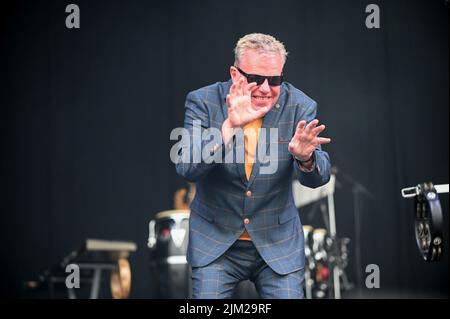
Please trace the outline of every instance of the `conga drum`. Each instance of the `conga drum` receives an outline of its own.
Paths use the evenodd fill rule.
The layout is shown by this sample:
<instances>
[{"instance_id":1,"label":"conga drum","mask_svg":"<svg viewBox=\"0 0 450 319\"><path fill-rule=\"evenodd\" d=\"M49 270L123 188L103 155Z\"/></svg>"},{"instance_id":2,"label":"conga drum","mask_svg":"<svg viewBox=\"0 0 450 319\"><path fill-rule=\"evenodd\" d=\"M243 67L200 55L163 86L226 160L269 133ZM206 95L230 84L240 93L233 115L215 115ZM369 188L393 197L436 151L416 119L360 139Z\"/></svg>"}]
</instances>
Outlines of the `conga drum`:
<instances>
[{"instance_id":1,"label":"conga drum","mask_svg":"<svg viewBox=\"0 0 450 319\"><path fill-rule=\"evenodd\" d=\"M157 213L154 218L149 223L149 233L148 244L150 260L150 266L152 294L154 298L169 298L180 299L189 298L191 293L191 279L190 268L187 263L186 256L188 240L190 210L168 210Z\"/></svg>"}]
</instances>

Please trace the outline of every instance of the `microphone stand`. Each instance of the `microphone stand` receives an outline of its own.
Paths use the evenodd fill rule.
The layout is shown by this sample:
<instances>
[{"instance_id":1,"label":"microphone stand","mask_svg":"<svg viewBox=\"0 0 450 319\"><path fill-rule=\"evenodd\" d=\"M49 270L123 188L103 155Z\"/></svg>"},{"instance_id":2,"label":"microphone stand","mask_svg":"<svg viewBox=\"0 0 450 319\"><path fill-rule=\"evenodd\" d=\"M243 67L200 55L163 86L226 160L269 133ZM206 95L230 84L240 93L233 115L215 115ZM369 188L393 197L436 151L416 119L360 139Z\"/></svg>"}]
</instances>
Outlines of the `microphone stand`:
<instances>
[{"instance_id":1,"label":"microphone stand","mask_svg":"<svg viewBox=\"0 0 450 319\"><path fill-rule=\"evenodd\" d=\"M360 195L364 195L370 199L374 201L375 197L370 190L347 174L346 174L339 170L339 174L347 181L353 185L352 189L354 210L354 218L355 240L355 260L356 258L357 292L358 296L361 297L361 285L363 280L362 273L361 243L361 213L362 215L360 204ZM337 171L337 168L334 169Z\"/></svg>"}]
</instances>

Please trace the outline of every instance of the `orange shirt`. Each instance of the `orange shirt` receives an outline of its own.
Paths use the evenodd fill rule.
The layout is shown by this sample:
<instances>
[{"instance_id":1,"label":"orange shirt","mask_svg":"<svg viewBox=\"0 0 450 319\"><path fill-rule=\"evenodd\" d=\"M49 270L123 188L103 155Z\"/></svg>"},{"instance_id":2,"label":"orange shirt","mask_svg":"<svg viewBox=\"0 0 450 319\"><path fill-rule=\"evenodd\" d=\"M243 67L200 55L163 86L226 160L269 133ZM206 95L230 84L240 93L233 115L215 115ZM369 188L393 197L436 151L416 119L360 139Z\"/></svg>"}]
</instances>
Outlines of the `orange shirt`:
<instances>
[{"instance_id":1,"label":"orange shirt","mask_svg":"<svg viewBox=\"0 0 450 319\"><path fill-rule=\"evenodd\" d=\"M259 118L244 126L244 131L245 153L245 171L247 180L251 179L250 178L253 166L256 156L256 151L259 135L259 131L262 125L263 118ZM245 229L239 239L240 240L251 240L250 236Z\"/></svg>"}]
</instances>

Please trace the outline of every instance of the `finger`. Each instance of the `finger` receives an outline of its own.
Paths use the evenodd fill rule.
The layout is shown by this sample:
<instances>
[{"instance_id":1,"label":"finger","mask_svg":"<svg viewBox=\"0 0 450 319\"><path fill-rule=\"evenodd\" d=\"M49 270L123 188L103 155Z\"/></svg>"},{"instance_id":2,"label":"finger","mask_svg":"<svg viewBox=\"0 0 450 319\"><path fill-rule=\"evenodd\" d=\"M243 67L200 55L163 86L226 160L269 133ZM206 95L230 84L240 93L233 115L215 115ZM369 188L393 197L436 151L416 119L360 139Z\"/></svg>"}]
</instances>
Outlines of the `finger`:
<instances>
[{"instance_id":1,"label":"finger","mask_svg":"<svg viewBox=\"0 0 450 319\"><path fill-rule=\"evenodd\" d=\"M296 131L294 135L294 137L298 138L302 132L303 132L306 125L306 121L302 120L303 121L300 121L297 125Z\"/></svg>"},{"instance_id":2,"label":"finger","mask_svg":"<svg viewBox=\"0 0 450 319\"><path fill-rule=\"evenodd\" d=\"M250 83L246 85L245 84L244 91L245 95L249 95L250 94L252 89L257 86L257 83L255 82L251 82L253 83Z\"/></svg>"},{"instance_id":3,"label":"finger","mask_svg":"<svg viewBox=\"0 0 450 319\"><path fill-rule=\"evenodd\" d=\"M233 83L230 88L229 95L230 93L231 97L234 97L235 95L236 89L236 85L237 84Z\"/></svg>"},{"instance_id":4,"label":"finger","mask_svg":"<svg viewBox=\"0 0 450 319\"><path fill-rule=\"evenodd\" d=\"M321 125L316 127L310 132L315 136L317 136L319 134L324 130L325 130L325 125Z\"/></svg>"},{"instance_id":5,"label":"finger","mask_svg":"<svg viewBox=\"0 0 450 319\"><path fill-rule=\"evenodd\" d=\"M317 144L327 144L331 142L331 139L329 138L318 137L316 140L317 142Z\"/></svg>"},{"instance_id":6,"label":"finger","mask_svg":"<svg viewBox=\"0 0 450 319\"><path fill-rule=\"evenodd\" d=\"M240 96L244 95L244 89L246 82L244 78L245 77L241 77L239 84L239 95L242 95Z\"/></svg>"},{"instance_id":7,"label":"finger","mask_svg":"<svg viewBox=\"0 0 450 319\"><path fill-rule=\"evenodd\" d=\"M312 120L308 125L307 125L305 129L306 133L310 133L312 129L314 129L319 122L317 119Z\"/></svg>"},{"instance_id":8,"label":"finger","mask_svg":"<svg viewBox=\"0 0 450 319\"><path fill-rule=\"evenodd\" d=\"M306 123L306 121L305 120L301 120L297 125L296 131L297 130L304 130Z\"/></svg>"},{"instance_id":9,"label":"finger","mask_svg":"<svg viewBox=\"0 0 450 319\"><path fill-rule=\"evenodd\" d=\"M239 78L237 82L236 81L234 90L235 96L239 96L240 94L240 84L242 80L242 78Z\"/></svg>"},{"instance_id":10,"label":"finger","mask_svg":"<svg viewBox=\"0 0 450 319\"><path fill-rule=\"evenodd\" d=\"M226 97L226 103L229 109L230 107L231 109L231 97L229 93Z\"/></svg>"},{"instance_id":11,"label":"finger","mask_svg":"<svg viewBox=\"0 0 450 319\"><path fill-rule=\"evenodd\" d=\"M308 137L303 134L303 131L300 131L300 130L292 137L291 142L291 143L295 143L295 145L301 144L303 145L307 145L312 143L313 139Z\"/></svg>"}]
</instances>

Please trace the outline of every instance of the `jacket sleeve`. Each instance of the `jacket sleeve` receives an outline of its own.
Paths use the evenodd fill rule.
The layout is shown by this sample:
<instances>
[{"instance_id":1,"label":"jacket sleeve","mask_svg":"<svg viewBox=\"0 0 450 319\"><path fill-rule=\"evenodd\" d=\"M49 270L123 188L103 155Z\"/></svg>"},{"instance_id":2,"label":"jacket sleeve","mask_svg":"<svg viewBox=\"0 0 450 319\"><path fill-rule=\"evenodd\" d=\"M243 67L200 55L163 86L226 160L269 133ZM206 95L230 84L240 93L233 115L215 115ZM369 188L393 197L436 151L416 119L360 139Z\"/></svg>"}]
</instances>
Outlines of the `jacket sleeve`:
<instances>
[{"instance_id":1,"label":"jacket sleeve","mask_svg":"<svg viewBox=\"0 0 450 319\"><path fill-rule=\"evenodd\" d=\"M186 179L191 182L196 182L205 176L215 167L221 162L222 154L224 147L222 137L216 135L212 142L209 139L203 140L201 135L211 131L209 114L207 106L198 95L195 91L189 93L186 98L185 106L184 133L184 142L179 144L177 151L178 159L175 163L177 173ZM221 132L217 129L213 129L216 133Z\"/></svg>"},{"instance_id":2,"label":"jacket sleeve","mask_svg":"<svg viewBox=\"0 0 450 319\"><path fill-rule=\"evenodd\" d=\"M314 152L315 161L314 164L314 168L311 172L307 172L303 171L300 167L300 163L294 158L294 170L296 174L297 178L302 185L312 188L316 188L321 186L325 184L329 181L330 177L330 173L331 167L329 156L327 152L323 151L320 145L319 145ZM309 103L302 108L303 112L300 111L295 123L297 124L300 120L306 120L307 123L311 122L316 116L317 108L317 103L311 99Z\"/></svg>"}]
</instances>

